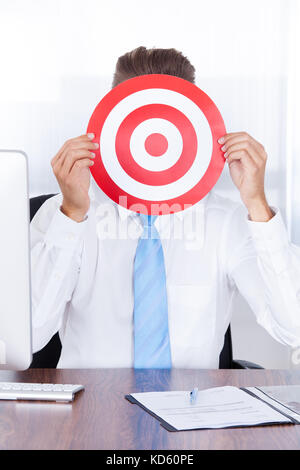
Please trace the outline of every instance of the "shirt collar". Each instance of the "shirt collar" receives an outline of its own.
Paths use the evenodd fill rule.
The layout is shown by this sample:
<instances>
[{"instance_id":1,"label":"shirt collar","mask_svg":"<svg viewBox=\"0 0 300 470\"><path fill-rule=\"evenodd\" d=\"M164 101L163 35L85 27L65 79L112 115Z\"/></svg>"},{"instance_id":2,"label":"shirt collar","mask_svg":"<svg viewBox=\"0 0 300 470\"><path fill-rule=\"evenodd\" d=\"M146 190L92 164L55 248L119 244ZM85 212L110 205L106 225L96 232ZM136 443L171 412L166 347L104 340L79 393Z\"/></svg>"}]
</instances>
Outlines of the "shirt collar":
<instances>
[{"instance_id":1,"label":"shirt collar","mask_svg":"<svg viewBox=\"0 0 300 470\"><path fill-rule=\"evenodd\" d=\"M183 211L176 212L175 211L174 216L181 220L182 220L189 211L198 210L198 209L204 211L210 193L208 193L202 200L193 205L194 206L189 207ZM119 205L120 204L113 203L116 207L118 211L119 217L123 220L127 219L129 217L136 217L138 214L129 210L124 207ZM164 214L163 216L159 216L161 217L165 217ZM167 214L168 216L171 214Z\"/></svg>"},{"instance_id":2,"label":"shirt collar","mask_svg":"<svg viewBox=\"0 0 300 470\"><path fill-rule=\"evenodd\" d=\"M119 216L121 220L125 220L129 217L138 217L138 213L137 212L133 212L129 210L122 206L117 205L119 204L114 203L118 211ZM182 220L183 216L183 213L181 212L175 212L176 217L177 217Z\"/></svg>"}]
</instances>

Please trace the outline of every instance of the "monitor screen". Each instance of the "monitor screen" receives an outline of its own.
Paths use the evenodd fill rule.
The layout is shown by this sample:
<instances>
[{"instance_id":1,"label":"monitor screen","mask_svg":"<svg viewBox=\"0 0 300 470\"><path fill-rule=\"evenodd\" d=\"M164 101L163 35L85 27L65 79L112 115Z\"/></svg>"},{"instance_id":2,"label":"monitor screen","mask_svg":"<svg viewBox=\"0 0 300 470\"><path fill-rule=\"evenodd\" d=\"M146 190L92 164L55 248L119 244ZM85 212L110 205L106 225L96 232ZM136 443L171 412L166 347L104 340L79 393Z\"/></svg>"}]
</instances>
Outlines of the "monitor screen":
<instances>
[{"instance_id":1,"label":"monitor screen","mask_svg":"<svg viewBox=\"0 0 300 470\"><path fill-rule=\"evenodd\" d=\"M0 157L0 369L17 370L24 370L28 368L31 362L32 355L31 336L31 306L30 273L29 228L28 164L26 155L20 151L0 150Z\"/></svg>"}]
</instances>

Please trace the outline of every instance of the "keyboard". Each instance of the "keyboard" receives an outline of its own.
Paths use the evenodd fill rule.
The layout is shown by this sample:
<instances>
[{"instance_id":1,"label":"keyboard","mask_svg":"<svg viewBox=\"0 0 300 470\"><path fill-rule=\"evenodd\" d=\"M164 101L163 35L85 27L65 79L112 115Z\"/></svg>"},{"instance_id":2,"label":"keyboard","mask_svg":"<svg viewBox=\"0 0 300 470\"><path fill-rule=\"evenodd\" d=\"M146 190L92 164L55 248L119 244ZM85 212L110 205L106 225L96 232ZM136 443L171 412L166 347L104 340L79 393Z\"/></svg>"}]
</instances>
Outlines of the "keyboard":
<instances>
[{"instance_id":1,"label":"keyboard","mask_svg":"<svg viewBox=\"0 0 300 470\"><path fill-rule=\"evenodd\" d=\"M81 385L63 384L35 383L26 383L0 382L0 400L28 400L47 401L68 402L73 401L75 393L85 388Z\"/></svg>"}]
</instances>

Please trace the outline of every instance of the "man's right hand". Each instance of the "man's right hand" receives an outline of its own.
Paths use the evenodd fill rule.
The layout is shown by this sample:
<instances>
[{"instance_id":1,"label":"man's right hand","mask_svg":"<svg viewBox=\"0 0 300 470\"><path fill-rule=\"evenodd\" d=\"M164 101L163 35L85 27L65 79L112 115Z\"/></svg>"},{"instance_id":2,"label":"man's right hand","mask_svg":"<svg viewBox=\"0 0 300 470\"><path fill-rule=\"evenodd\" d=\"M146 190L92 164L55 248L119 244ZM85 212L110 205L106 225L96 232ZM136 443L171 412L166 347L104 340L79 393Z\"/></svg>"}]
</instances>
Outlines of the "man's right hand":
<instances>
[{"instance_id":1,"label":"man's right hand","mask_svg":"<svg viewBox=\"0 0 300 470\"><path fill-rule=\"evenodd\" d=\"M51 165L55 176L57 180L63 195L63 200L61 209L64 214L77 222L81 222L84 218L89 208L90 202L88 193L90 182L90 172L89 167L93 165L95 156L93 152L99 145L91 141L94 139L94 134L86 134L79 137L68 140L51 161Z\"/></svg>"}]
</instances>

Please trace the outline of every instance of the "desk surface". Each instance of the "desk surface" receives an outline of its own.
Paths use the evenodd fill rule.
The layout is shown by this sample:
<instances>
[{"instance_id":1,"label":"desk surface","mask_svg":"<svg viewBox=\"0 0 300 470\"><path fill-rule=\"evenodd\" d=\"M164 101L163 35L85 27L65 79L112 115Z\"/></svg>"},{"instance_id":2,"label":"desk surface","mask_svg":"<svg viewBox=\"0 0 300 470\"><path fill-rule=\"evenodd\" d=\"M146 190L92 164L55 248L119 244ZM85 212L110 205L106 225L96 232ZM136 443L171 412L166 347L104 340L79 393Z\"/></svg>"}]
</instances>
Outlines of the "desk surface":
<instances>
[{"instance_id":1,"label":"desk surface","mask_svg":"<svg viewBox=\"0 0 300 470\"><path fill-rule=\"evenodd\" d=\"M282 425L233 429L169 432L160 426L159 422L138 406L130 404L124 397L126 393L159 390L189 390L196 386L201 389L217 386L233 385L240 386L300 384L300 371L234 370L159 370L137 371L125 369L74 370L34 369L23 372L0 371L0 381L67 383L79 383L85 385L85 391L79 393L72 404L57 403L0 401L0 449L160 449L185 450L210 449L300 449L300 425Z\"/></svg>"}]
</instances>

